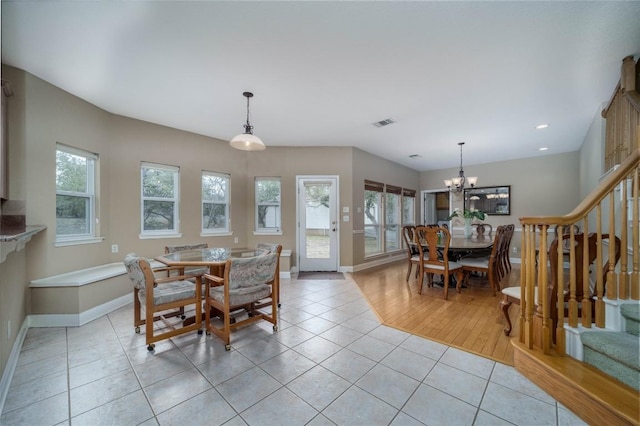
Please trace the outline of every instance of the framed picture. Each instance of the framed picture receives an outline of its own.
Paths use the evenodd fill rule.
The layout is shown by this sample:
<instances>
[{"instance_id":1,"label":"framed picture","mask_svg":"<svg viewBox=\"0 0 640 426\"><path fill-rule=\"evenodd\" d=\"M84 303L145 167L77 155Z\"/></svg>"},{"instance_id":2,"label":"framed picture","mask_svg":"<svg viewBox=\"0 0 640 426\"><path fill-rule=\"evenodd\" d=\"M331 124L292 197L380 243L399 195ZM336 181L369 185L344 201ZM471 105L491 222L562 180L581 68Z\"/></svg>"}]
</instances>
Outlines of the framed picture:
<instances>
[{"instance_id":1,"label":"framed picture","mask_svg":"<svg viewBox=\"0 0 640 426\"><path fill-rule=\"evenodd\" d=\"M510 215L511 208L510 203L510 185L505 186L497 186L472 188L464 190L464 210L478 210L490 215Z\"/></svg>"}]
</instances>

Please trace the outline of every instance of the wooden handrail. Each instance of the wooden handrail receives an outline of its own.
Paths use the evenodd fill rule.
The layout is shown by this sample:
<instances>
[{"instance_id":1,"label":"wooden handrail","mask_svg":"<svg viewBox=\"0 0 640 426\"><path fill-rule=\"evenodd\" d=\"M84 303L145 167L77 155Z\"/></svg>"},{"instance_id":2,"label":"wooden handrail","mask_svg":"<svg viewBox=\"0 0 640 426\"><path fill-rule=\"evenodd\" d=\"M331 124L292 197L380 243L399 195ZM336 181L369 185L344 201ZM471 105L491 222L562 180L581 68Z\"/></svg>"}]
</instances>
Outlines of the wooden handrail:
<instances>
[{"instance_id":1,"label":"wooden handrail","mask_svg":"<svg viewBox=\"0 0 640 426\"><path fill-rule=\"evenodd\" d=\"M602 201L615 187L618 183L631 173L640 163L640 148L638 148L622 163L618 169L608 175L602 183L590 194L569 214L562 216L540 216L524 217L520 218L520 222L523 226L527 224L534 225L570 225L583 218L594 206Z\"/></svg>"}]
</instances>

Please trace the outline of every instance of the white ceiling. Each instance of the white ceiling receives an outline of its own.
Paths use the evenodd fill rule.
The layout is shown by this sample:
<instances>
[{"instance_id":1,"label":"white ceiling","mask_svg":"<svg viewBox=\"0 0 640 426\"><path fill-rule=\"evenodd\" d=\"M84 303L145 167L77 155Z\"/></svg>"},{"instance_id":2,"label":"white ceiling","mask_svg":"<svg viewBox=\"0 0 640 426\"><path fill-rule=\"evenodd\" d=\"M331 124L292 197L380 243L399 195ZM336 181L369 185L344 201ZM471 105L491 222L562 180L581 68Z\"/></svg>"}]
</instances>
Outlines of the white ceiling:
<instances>
[{"instance_id":1,"label":"white ceiling","mask_svg":"<svg viewBox=\"0 0 640 426\"><path fill-rule=\"evenodd\" d=\"M617 85L622 57L640 54L640 2L480 2L174 2L170 1L100 2L60 1L16 2L2 0L2 62L27 71L110 112L226 140L243 131L246 114L245 90L255 92L251 102L251 124L267 146L353 146L420 171L456 167L459 163L459 142L464 140L464 165L578 151L592 120ZM372 123L389 118L397 123L378 129ZM551 125L547 130L534 130L541 122ZM410 154L423 156L412 160Z\"/></svg>"}]
</instances>

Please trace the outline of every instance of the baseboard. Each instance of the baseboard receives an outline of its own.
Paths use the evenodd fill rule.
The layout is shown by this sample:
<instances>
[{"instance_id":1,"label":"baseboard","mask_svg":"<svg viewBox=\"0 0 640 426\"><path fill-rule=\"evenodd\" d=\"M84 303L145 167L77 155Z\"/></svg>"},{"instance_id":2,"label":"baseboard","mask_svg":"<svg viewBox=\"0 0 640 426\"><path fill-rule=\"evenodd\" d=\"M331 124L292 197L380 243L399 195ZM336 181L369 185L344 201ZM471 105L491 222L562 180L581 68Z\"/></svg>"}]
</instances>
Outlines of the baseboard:
<instances>
[{"instance_id":1,"label":"baseboard","mask_svg":"<svg viewBox=\"0 0 640 426\"><path fill-rule=\"evenodd\" d=\"M522 374L586 422L592 424L596 418L598 424L621 425L640 425L640 408L637 391L589 365L568 356L546 355L539 349L530 350L516 339L512 339L511 343L514 347L514 366Z\"/></svg>"},{"instance_id":2,"label":"baseboard","mask_svg":"<svg viewBox=\"0 0 640 426\"><path fill-rule=\"evenodd\" d=\"M373 260L354 266L351 271L340 271L343 272L357 272L361 271L375 267L384 265L398 261L407 259L407 254L404 252L398 254L392 255L388 255L376 258Z\"/></svg>"},{"instance_id":3,"label":"baseboard","mask_svg":"<svg viewBox=\"0 0 640 426\"><path fill-rule=\"evenodd\" d=\"M25 318L19 331L18 332L17 336L4 369L2 376L0 379L0 413L2 413L11 382L16 368L19 357L29 326L28 318Z\"/></svg>"},{"instance_id":4,"label":"baseboard","mask_svg":"<svg viewBox=\"0 0 640 426\"><path fill-rule=\"evenodd\" d=\"M28 315L28 322L30 327L71 327L80 326L92 321L118 309L132 302L133 298L132 294L127 294L78 314L52 314Z\"/></svg>"}]
</instances>

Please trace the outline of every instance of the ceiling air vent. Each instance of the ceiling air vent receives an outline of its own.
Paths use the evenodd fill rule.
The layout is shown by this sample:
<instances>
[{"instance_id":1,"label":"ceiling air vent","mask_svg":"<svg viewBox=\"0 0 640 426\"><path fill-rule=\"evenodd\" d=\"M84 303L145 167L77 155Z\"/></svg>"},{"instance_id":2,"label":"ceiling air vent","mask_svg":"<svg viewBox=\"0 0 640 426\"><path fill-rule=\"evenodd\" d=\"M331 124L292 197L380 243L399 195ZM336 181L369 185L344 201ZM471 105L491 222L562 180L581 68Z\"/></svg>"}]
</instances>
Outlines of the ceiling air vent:
<instances>
[{"instance_id":1,"label":"ceiling air vent","mask_svg":"<svg viewBox=\"0 0 640 426\"><path fill-rule=\"evenodd\" d=\"M377 127L382 127L395 123L395 121L389 118L384 120L382 120L371 124L374 126Z\"/></svg>"},{"instance_id":2,"label":"ceiling air vent","mask_svg":"<svg viewBox=\"0 0 640 426\"><path fill-rule=\"evenodd\" d=\"M408 156L410 157L408 158L415 159L422 158L422 156L418 154L413 154Z\"/></svg>"}]
</instances>

